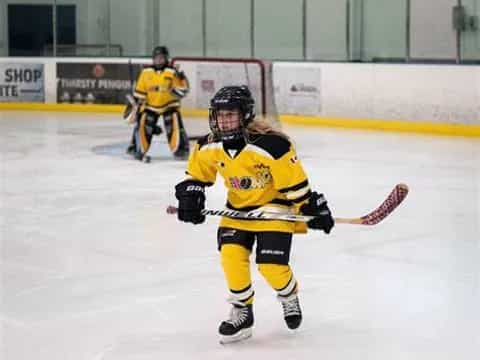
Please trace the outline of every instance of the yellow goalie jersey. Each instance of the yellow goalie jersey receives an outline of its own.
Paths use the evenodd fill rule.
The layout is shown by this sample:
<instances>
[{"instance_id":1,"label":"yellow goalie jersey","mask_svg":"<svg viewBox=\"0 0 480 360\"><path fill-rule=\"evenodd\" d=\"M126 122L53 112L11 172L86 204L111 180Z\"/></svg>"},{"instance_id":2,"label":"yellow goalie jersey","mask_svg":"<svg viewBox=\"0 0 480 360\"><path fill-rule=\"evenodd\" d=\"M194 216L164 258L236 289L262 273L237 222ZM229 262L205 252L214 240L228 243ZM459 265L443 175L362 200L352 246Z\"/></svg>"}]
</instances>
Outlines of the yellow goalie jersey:
<instances>
[{"instance_id":1,"label":"yellow goalie jersey","mask_svg":"<svg viewBox=\"0 0 480 360\"><path fill-rule=\"evenodd\" d=\"M198 141L194 150L190 156L187 171L187 175L194 179L209 185L214 184L217 172L224 178L224 182L227 189L227 207L236 210L248 211L260 208L270 211L284 212L293 211L298 214L298 209L310 196L310 188L308 180L291 142L281 135L273 134L265 135L251 135L250 140L241 150L225 150L222 142L209 141L208 136ZM242 220L223 217L219 226L251 231L273 231L295 233L307 231L305 223L299 223L276 220Z\"/></svg>"},{"instance_id":2,"label":"yellow goalie jersey","mask_svg":"<svg viewBox=\"0 0 480 360\"><path fill-rule=\"evenodd\" d=\"M159 114L162 114L169 109L179 107L181 98L184 97L189 90L189 86L187 78L179 73L175 68L168 66L161 70L157 70L153 67L148 67L143 69L138 79L134 94L135 97L144 101L144 108Z\"/></svg>"}]
</instances>

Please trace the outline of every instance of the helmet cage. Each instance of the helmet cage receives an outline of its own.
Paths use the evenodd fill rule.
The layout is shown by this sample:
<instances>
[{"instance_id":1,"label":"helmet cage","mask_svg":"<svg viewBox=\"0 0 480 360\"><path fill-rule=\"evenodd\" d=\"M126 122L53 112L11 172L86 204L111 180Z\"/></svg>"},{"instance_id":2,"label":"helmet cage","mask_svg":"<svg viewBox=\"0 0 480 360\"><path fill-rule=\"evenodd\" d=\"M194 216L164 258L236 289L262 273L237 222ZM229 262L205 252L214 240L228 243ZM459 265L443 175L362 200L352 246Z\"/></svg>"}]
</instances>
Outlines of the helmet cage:
<instances>
[{"instance_id":1,"label":"helmet cage","mask_svg":"<svg viewBox=\"0 0 480 360\"><path fill-rule=\"evenodd\" d=\"M250 92L246 86L233 86L229 87L225 87L218 91L212 99L210 104L209 113L209 125L214 136L222 141L233 141L244 137L245 130L249 123L252 122L255 117L255 104L254 100L251 96ZM223 110L238 111L240 115L239 123L236 128L221 129L218 122L218 110Z\"/></svg>"},{"instance_id":2,"label":"helmet cage","mask_svg":"<svg viewBox=\"0 0 480 360\"><path fill-rule=\"evenodd\" d=\"M169 63L170 61L170 57L168 48L164 46L156 46L152 52L152 60L155 62L156 57L159 56L163 56L164 60L163 66Z\"/></svg>"}]
</instances>

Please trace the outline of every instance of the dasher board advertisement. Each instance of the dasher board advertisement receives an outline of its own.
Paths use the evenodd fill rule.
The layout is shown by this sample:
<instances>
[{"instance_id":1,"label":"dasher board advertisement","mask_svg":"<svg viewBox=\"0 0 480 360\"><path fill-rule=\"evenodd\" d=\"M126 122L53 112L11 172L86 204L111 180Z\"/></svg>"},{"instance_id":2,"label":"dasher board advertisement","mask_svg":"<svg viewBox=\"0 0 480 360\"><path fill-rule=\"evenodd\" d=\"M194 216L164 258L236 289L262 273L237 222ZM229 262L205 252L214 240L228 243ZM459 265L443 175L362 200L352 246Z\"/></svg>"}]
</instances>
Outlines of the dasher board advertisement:
<instances>
[{"instance_id":1,"label":"dasher board advertisement","mask_svg":"<svg viewBox=\"0 0 480 360\"><path fill-rule=\"evenodd\" d=\"M0 102L45 102L44 69L44 64L16 63L0 63Z\"/></svg>"},{"instance_id":2,"label":"dasher board advertisement","mask_svg":"<svg viewBox=\"0 0 480 360\"><path fill-rule=\"evenodd\" d=\"M126 94L132 93L136 78L142 67L140 64L105 63L57 63L57 103L98 104L125 104Z\"/></svg>"}]
</instances>

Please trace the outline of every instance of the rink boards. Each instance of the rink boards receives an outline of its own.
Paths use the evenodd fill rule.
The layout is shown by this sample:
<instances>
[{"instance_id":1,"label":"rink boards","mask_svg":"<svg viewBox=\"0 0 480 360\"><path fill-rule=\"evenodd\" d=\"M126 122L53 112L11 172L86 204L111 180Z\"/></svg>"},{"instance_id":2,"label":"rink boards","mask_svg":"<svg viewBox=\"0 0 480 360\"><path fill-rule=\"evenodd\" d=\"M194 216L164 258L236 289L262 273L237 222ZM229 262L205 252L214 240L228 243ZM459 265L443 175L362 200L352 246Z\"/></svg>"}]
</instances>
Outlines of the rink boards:
<instances>
[{"instance_id":1,"label":"rink boards","mask_svg":"<svg viewBox=\"0 0 480 360\"><path fill-rule=\"evenodd\" d=\"M274 97L282 122L306 125L369 129L468 136L480 136L480 94L479 90L480 66L399 64L373 64L274 62L273 73ZM79 62L86 63L109 63L128 64L130 59L121 59L21 58L2 58L0 63L43 65L44 102L35 103L14 101L0 102L0 109L8 109L62 111L121 112L124 108L120 105L78 104L57 104L58 94L57 63ZM183 102L185 116L206 118L207 110L200 107L198 90L201 86L195 82L200 70L194 65L184 68L191 81L191 92ZM134 64L145 64L149 59L133 59ZM1 74L0 81L6 81L6 74Z\"/></svg>"}]
</instances>

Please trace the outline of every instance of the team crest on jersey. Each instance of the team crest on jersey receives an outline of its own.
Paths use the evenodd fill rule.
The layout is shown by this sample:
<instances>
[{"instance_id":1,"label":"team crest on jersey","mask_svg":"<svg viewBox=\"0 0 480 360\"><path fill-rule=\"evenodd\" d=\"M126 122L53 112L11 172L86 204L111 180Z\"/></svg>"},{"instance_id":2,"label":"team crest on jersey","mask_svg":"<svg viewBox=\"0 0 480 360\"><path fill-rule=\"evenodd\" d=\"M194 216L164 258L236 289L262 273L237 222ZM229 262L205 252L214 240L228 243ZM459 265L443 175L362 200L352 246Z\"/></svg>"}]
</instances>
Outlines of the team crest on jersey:
<instances>
[{"instance_id":1,"label":"team crest on jersey","mask_svg":"<svg viewBox=\"0 0 480 360\"><path fill-rule=\"evenodd\" d=\"M254 165L257 170L255 176L230 177L229 178L230 185L235 189L248 190L258 189L265 188L268 184L272 182L272 177L269 170L267 166L261 165Z\"/></svg>"},{"instance_id":2,"label":"team crest on jersey","mask_svg":"<svg viewBox=\"0 0 480 360\"><path fill-rule=\"evenodd\" d=\"M148 87L148 92L161 92L168 91L170 87L169 86L155 85L153 86Z\"/></svg>"}]
</instances>

